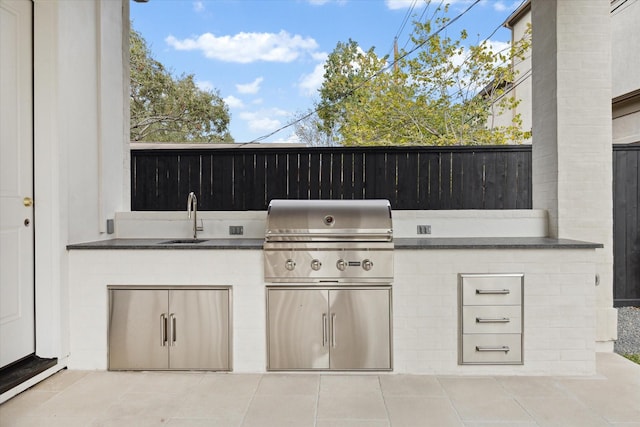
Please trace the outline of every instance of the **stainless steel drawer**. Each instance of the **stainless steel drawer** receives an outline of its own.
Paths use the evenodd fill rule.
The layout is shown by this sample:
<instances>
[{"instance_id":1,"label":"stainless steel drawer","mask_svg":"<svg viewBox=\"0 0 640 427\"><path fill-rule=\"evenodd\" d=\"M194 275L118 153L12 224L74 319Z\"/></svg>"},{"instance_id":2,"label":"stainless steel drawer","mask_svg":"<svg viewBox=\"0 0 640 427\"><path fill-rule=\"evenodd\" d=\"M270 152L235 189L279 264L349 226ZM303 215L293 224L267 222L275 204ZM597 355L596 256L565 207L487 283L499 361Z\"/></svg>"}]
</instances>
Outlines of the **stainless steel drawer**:
<instances>
[{"instance_id":1,"label":"stainless steel drawer","mask_svg":"<svg viewBox=\"0 0 640 427\"><path fill-rule=\"evenodd\" d=\"M507 306L501 305L499 306L464 306L462 309L462 331L464 334L477 333L522 333L522 313L521 306Z\"/></svg>"},{"instance_id":2,"label":"stainless steel drawer","mask_svg":"<svg viewBox=\"0 0 640 427\"><path fill-rule=\"evenodd\" d=\"M488 275L466 274L461 274L462 290L462 304L466 306L469 305L520 305L522 302L522 292L523 274Z\"/></svg>"},{"instance_id":3,"label":"stainless steel drawer","mask_svg":"<svg viewBox=\"0 0 640 427\"><path fill-rule=\"evenodd\" d=\"M522 364L522 334L462 334L462 358L461 363L466 364Z\"/></svg>"}]
</instances>

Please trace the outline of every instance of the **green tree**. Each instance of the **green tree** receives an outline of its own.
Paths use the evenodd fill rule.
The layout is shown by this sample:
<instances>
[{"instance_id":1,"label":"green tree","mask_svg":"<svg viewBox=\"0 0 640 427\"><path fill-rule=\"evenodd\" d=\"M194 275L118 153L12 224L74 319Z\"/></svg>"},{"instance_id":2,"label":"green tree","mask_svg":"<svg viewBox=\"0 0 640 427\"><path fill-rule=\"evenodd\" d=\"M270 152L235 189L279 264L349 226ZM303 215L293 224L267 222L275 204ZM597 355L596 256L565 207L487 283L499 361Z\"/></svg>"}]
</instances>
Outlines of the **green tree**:
<instances>
[{"instance_id":1,"label":"green tree","mask_svg":"<svg viewBox=\"0 0 640 427\"><path fill-rule=\"evenodd\" d=\"M312 147L332 146L336 145L332 132L323 131L323 123L318 116L318 112L310 108L307 112L298 112L293 118L294 124L294 131L299 141L307 146Z\"/></svg>"},{"instance_id":2,"label":"green tree","mask_svg":"<svg viewBox=\"0 0 640 427\"><path fill-rule=\"evenodd\" d=\"M378 58L373 48L365 53L354 40L338 44L327 60L323 84L319 91L321 100L317 103L318 116L322 121L321 130L337 135L337 142L343 145L459 145L518 143L530 135L522 130L520 117L516 115L510 125L489 129L487 123L490 114L497 114L517 105L518 101L506 92L516 77L509 61L522 57L530 42L530 33L505 52L494 53L486 43L464 48L463 43L468 35L462 30L457 40L432 31L432 21L414 23L412 38L415 52L400 51L394 63L390 65L388 57ZM433 27L444 28L448 22L446 6L433 21Z\"/></svg>"},{"instance_id":3,"label":"green tree","mask_svg":"<svg viewBox=\"0 0 640 427\"><path fill-rule=\"evenodd\" d=\"M159 62L154 59L143 37L132 28L130 32L130 80L130 137L132 141L163 142L234 142L228 130L230 119L228 108L217 91L202 90L196 86L193 75L183 75L176 78Z\"/></svg>"}]
</instances>

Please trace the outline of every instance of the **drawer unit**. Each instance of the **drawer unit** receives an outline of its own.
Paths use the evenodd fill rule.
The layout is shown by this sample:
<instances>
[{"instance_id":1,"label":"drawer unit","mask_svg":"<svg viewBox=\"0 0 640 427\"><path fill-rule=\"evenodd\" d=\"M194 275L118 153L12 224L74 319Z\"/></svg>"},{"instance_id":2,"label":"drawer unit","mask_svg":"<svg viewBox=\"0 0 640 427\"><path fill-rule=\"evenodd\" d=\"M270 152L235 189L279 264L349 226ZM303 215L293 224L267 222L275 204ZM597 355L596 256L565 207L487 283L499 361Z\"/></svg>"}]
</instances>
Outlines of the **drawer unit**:
<instances>
[{"instance_id":1,"label":"drawer unit","mask_svg":"<svg viewBox=\"0 0 640 427\"><path fill-rule=\"evenodd\" d=\"M521 318L522 314L521 306L517 305L511 306L462 306L462 334L493 333L522 333L522 322Z\"/></svg>"},{"instance_id":2,"label":"drawer unit","mask_svg":"<svg viewBox=\"0 0 640 427\"><path fill-rule=\"evenodd\" d=\"M459 364L522 364L523 322L523 294L524 274L459 274Z\"/></svg>"},{"instance_id":3,"label":"drawer unit","mask_svg":"<svg viewBox=\"0 0 640 427\"><path fill-rule=\"evenodd\" d=\"M463 364L522 364L522 334L464 334L462 340L462 345L463 349L462 353Z\"/></svg>"},{"instance_id":4,"label":"drawer unit","mask_svg":"<svg viewBox=\"0 0 640 427\"><path fill-rule=\"evenodd\" d=\"M489 275L469 275L461 274L462 290L462 302L463 306L476 305L521 305L522 299L522 275L497 275L493 276Z\"/></svg>"}]
</instances>

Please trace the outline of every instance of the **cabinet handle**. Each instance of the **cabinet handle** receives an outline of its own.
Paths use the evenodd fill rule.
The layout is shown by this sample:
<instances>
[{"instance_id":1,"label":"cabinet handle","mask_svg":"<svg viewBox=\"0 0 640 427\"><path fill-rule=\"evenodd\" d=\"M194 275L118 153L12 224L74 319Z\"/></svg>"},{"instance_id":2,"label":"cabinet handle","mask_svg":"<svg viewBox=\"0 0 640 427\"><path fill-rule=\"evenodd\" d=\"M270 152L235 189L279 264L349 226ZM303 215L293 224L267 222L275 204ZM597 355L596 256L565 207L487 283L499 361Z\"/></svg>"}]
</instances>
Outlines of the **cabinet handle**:
<instances>
[{"instance_id":1,"label":"cabinet handle","mask_svg":"<svg viewBox=\"0 0 640 427\"><path fill-rule=\"evenodd\" d=\"M171 337L171 346L175 346L176 344L177 337L176 318L174 313L171 313L170 316Z\"/></svg>"},{"instance_id":2,"label":"cabinet handle","mask_svg":"<svg viewBox=\"0 0 640 427\"><path fill-rule=\"evenodd\" d=\"M476 323L508 323L510 322L510 318L502 317L504 318L484 318L476 317Z\"/></svg>"},{"instance_id":3,"label":"cabinet handle","mask_svg":"<svg viewBox=\"0 0 640 427\"><path fill-rule=\"evenodd\" d=\"M336 315L337 314L333 313L331 315L331 329L332 345L335 349L336 345L336 335L335 331Z\"/></svg>"},{"instance_id":4,"label":"cabinet handle","mask_svg":"<svg viewBox=\"0 0 640 427\"><path fill-rule=\"evenodd\" d=\"M509 346L480 346L476 346L476 351L481 352L504 352L505 354L509 352L510 350Z\"/></svg>"},{"instance_id":5,"label":"cabinet handle","mask_svg":"<svg viewBox=\"0 0 640 427\"><path fill-rule=\"evenodd\" d=\"M322 313L322 346L325 347L327 343L327 317L326 313Z\"/></svg>"},{"instance_id":6,"label":"cabinet handle","mask_svg":"<svg viewBox=\"0 0 640 427\"><path fill-rule=\"evenodd\" d=\"M499 294L503 295L506 294L510 294L510 290L508 289L488 289L486 290L482 289L476 289L476 294Z\"/></svg>"},{"instance_id":7,"label":"cabinet handle","mask_svg":"<svg viewBox=\"0 0 640 427\"><path fill-rule=\"evenodd\" d=\"M164 346L163 347L167 345L167 318L165 314L164 313L160 315L160 320L161 324L160 328L161 332L161 346Z\"/></svg>"}]
</instances>

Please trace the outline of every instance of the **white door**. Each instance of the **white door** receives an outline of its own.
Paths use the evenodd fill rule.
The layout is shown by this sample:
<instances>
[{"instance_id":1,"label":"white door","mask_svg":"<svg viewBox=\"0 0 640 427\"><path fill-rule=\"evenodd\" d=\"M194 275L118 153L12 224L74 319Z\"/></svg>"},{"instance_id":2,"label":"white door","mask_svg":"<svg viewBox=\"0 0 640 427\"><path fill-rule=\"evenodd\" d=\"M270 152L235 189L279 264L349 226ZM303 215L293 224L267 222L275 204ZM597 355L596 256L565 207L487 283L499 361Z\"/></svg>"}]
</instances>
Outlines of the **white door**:
<instances>
[{"instance_id":1,"label":"white door","mask_svg":"<svg viewBox=\"0 0 640 427\"><path fill-rule=\"evenodd\" d=\"M33 137L32 114L33 103L32 88L32 0L0 0L0 368L35 352L34 287L34 236L32 199L33 195Z\"/></svg>"}]
</instances>

